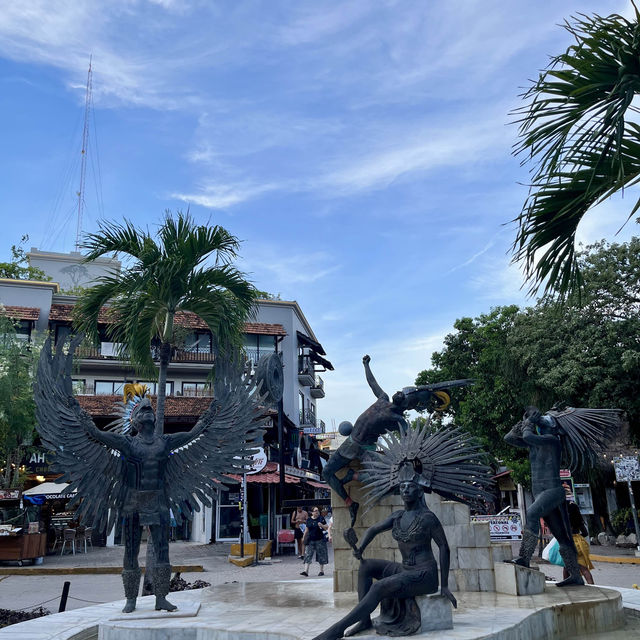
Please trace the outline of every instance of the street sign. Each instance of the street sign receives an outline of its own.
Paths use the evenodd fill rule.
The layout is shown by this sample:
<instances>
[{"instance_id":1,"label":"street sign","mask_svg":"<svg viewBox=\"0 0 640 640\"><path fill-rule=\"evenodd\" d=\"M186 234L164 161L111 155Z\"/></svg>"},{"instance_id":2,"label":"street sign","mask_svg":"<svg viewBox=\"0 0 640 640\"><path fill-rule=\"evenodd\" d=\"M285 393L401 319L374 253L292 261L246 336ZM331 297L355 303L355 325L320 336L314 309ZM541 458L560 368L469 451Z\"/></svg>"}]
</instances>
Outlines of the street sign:
<instances>
[{"instance_id":1,"label":"street sign","mask_svg":"<svg viewBox=\"0 0 640 640\"><path fill-rule=\"evenodd\" d=\"M322 427L314 426L316 427L307 427L303 428L303 433L306 435L322 434L324 432L323 431Z\"/></svg>"}]
</instances>

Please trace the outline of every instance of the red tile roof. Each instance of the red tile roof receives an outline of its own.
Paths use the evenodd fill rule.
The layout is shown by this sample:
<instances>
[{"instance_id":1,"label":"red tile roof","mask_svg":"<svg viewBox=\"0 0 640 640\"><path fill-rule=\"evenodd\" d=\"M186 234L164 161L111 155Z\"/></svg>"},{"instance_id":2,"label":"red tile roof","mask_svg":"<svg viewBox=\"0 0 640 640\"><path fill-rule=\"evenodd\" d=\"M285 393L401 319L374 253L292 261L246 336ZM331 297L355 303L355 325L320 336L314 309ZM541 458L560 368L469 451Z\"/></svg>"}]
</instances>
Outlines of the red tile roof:
<instances>
[{"instance_id":1,"label":"red tile roof","mask_svg":"<svg viewBox=\"0 0 640 640\"><path fill-rule=\"evenodd\" d=\"M285 336L287 335L284 328L281 324L255 323L245 323L245 333L254 334ZM205 330L208 328L206 324L200 317L193 313L189 312L177 311L175 318L175 323L179 326L189 329L200 329ZM53 303L51 307L49 319L53 321L72 321L73 305ZM97 318L99 323L109 323L111 320L108 308L102 307Z\"/></svg>"},{"instance_id":2,"label":"red tile roof","mask_svg":"<svg viewBox=\"0 0 640 640\"><path fill-rule=\"evenodd\" d=\"M40 314L40 308L18 306L0 305L0 315L7 316L13 319L37 321Z\"/></svg>"},{"instance_id":3,"label":"red tile roof","mask_svg":"<svg viewBox=\"0 0 640 640\"><path fill-rule=\"evenodd\" d=\"M213 397L201 396L172 396L166 396L165 417L199 417L208 407ZM81 407L91 415L97 417L116 417L115 406L122 403L122 395L80 395L76 397ZM277 415L277 411L265 408L264 415ZM156 409L157 396L149 396L154 410Z\"/></svg>"},{"instance_id":4,"label":"red tile roof","mask_svg":"<svg viewBox=\"0 0 640 640\"><path fill-rule=\"evenodd\" d=\"M191 397L183 396L166 396L165 417L188 417L186 416L198 417L207 409L212 399L211 397L195 396ZM77 399L81 407L87 411L91 416L116 416L114 409L115 406L122 403L122 395L97 395L93 396L85 395L79 395ZM149 396L155 411L156 405L156 396Z\"/></svg>"}]
</instances>

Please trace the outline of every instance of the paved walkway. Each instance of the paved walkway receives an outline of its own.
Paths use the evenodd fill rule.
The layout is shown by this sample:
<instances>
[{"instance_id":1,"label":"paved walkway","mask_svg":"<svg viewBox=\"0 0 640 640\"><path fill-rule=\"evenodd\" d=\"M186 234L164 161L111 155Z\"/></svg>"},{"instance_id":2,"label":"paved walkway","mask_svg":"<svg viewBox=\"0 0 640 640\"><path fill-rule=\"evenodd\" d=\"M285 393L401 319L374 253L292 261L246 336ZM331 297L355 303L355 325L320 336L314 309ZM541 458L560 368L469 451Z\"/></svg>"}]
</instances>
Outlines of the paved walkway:
<instances>
[{"instance_id":1,"label":"paved walkway","mask_svg":"<svg viewBox=\"0 0 640 640\"><path fill-rule=\"evenodd\" d=\"M41 567L0 565L0 570L10 570L10 575L0 575L0 601L2 608L29 610L41 604L53 611L57 611L64 582L71 582L67 610L121 599L123 587L119 573L122 561L123 546L91 549L86 554L46 556L41 569L58 569L59 573L51 575L34 575L31 571ZM187 542L177 542L170 545L170 558L173 566L184 565L198 567L198 571L181 572L181 577L190 582L203 580L213 585L238 582L272 582L284 580L308 580L299 574L303 568L302 561L292 554L275 557L271 563L260 562L259 566L240 568L227 561L230 545L221 543L206 545ZM321 580L333 580L333 551L329 544L329 563L325 568L325 575ZM94 573L73 574L69 572L78 568L95 569ZM319 566L314 563L311 568L310 577L317 577ZM147 547L143 544L140 553L140 559L143 564ZM105 567L113 570L112 574L98 575Z\"/></svg>"}]
</instances>

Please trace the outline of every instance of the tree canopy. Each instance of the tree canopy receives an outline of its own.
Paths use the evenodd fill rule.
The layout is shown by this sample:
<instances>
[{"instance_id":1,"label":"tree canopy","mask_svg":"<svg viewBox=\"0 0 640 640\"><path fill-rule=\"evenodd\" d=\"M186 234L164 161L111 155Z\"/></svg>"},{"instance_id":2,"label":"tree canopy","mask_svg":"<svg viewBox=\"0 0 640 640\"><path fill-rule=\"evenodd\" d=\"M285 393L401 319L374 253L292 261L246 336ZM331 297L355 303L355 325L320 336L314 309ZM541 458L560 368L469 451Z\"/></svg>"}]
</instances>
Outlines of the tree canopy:
<instances>
[{"instance_id":1,"label":"tree canopy","mask_svg":"<svg viewBox=\"0 0 640 640\"><path fill-rule=\"evenodd\" d=\"M584 296L570 298L561 305L553 298L540 299L534 307L520 309L515 306L498 307L475 318L463 317L455 322L454 331L445 337L443 349L432 356L432 367L419 373L416 384L466 377L476 378L475 385L454 393L447 415L458 425L482 439L488 451L515 467L521 466L522 454L502 441L503 436L521 417L525 406L533 404L546 411L560 401L575 406L625 409L633 440L640 441L640 318L633 308L638 298L638 279L633 277L640 268L640 240L634 239L625 245L597 243L578 255L585 282Z\"/></svg>"},{"instance_id":2,"label":"tree canopy","mask_svg":"<svg viewBox=\"0 0 640 640\"><path fill-rule=\"evenodd\" d=\"M23 235L19 244L11 246L11 260L8 262L0 262L0 278L24 280L49 281L52 279L40 269L29 265L27 256L22 245L29 240L29 235Z\"/></svg>"}]
</instances>

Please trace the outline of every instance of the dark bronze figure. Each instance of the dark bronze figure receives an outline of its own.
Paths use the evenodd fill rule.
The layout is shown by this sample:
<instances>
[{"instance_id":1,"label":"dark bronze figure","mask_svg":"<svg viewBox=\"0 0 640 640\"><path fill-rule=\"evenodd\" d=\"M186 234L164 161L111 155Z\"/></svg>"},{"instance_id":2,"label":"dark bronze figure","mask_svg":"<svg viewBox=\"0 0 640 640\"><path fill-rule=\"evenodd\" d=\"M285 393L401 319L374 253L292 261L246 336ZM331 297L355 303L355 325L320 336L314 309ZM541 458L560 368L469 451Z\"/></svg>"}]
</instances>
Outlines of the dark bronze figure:
<instances>
[{"instance_id":1,"label":"dark bronze figure","mask_svg":"<svg viewBox=\"0 0 640 640\"><path fill-rule=\"evenodd\" d=\"M368 504L398 488L405 508L395 512L387 519L370 527L365 533L359 547L353 528L347 529L344 534L361 564L358 576L358 603L350 613L315 638L315 640L336 640L374 626L381 635L411 635L421 628L421 613L415 602L415 596L436 593L440 584L441 594L457 606L456 600L448 587L449 563L449 547L441 523L425 502L423 493L434 491L452 497L476 500L489 497L485 488L490 484L491 469L480 462L481 454L477 443L455 429L431 433L427 425L419 429L408 428L403 433L383 436L382 452L373 452L364 462L363 481L369 490ZM363 559L362 555L369 543L380 533L390 529L403 557L402 563L376 559ZM432 551L432 540L439 547L440 582L438 578L438 566ZM370 614L381 604L381 617L372 622ZM347 628L355 624L347 634Z\"/></svg>"},{"instance_id":2,"label":"dark bronze figure","mask_svg":"<svg viewBox=\"0 0 640 640\"><path fill-rule=\"evenodd\" d=\"M363 362L367 381L377 400L358 417L350 432L346 441L342 443L332 455L323 470L323 477L349 507L351 516L351 526L355 525L359 504L348 495L344 485L354 480L354 472L351 468L341 480L336 474L354 459L363 459L367 452L374 450L379 437L386 433L396 430L406 431L407 427L404 412L412 409L423 410L431 403L435 402L443 407L449 403L449 397L445 390L450 388L470 384L472 380L458 380L417 387L410 387L395 393L390 401L388 394L382 390L370 369L370 355L364 355Z\"/></svg>"},{"instance_id":3,"label":"dark bronze figure","mask_svg":"<svg viewBox=\"0 0 640 640\"><path fill-rule=\"evenodd\" d=\"M126 433L99 430L73 396L71 385L72 356L80 338L74 338L66 354L61 344L52 358L49 340L42 350L34 392L39 430L43 443L55 452L55 469L65 474L57 481L70 483L69 492L77 487L78 495L71 506L78 503L77 515L83 522L108 532L120 518L123 522L123 534L125 545L123 580L126 598L125 613L135 610L141 573L138 561L142 525L150 527L156 555L153 582L156 598L155 609L171 611L177 608L165 599L169 591L170 571L168 546L170 508L180 522L202 503L210 507L217 490L216 481L230 481L222 474L246 472L253 450L263 442L259 406L260 396L253 380L244 376L237 367L218 365L214 386L214 400L190 432L162 435L154 435L155 416L150 400L137 395L127 401L124 421L119 421L115 428Z\"/></svg>"},{"instance_id":4,"label":"dark bronze figure","mask_svg":"<svg viewBox=\"0 0 640 640\"><path fill-rule=\"evenodd\" d=\"M544 520L559 544L559 550L569 577L556 584L560 587L583 584L569 522L565 496L560 477L561 463L564 459L570 468L577 468L592 460L608 439L614 435L619 425L619 412L612 410L577 409L571 408L560 411L553 410L544 415L535 407L528 407L522 420L504 437L507 443L528 449L531 467L532 489L535 500L527 511L526 526L523 530L523 538L518 557L511 562L528 568L538 541L540 517Z\"/></svg>"}]
</instances>

